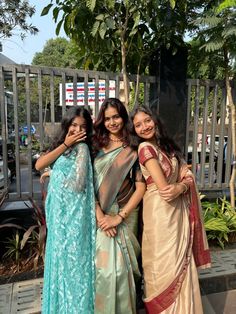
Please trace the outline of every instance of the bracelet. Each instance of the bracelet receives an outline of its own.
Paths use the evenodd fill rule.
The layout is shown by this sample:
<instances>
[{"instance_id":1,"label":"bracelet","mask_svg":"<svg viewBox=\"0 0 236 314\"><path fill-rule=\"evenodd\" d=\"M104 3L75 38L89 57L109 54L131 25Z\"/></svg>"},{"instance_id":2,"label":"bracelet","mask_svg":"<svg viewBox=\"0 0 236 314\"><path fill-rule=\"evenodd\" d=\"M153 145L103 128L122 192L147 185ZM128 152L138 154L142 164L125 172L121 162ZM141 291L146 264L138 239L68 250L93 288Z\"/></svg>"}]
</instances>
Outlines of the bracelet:
<instances>
[{"instance_id":1,"label":"bracelet","mask_svg":"<svg viewBox=\"0 0 236 314\"><path fill-rule=\"evenodd\" d=\"M64 142L63 143L64 145L68 150L69 146Z\"/></svg>"},{"instance_id":2,"label":"bracelet","mask_svg":"<svg viewBox=\"0 0 236 314\"><path fill-rule=\"evenodd\" d=\"M122 222L125 218L119 213L116 214L122 218Z\"/></svg>"},{"instance_id":3,"label":"bracelet","mask_svg":"<svg viewBox=\"0 0 236 314\"><path fill-rule=\"evenodd\" d=\"M179 184L183 185L185 189L183 192L184 195L188 190L188 187L185 183L181 182Z\"/></svg>"}]
</instances>

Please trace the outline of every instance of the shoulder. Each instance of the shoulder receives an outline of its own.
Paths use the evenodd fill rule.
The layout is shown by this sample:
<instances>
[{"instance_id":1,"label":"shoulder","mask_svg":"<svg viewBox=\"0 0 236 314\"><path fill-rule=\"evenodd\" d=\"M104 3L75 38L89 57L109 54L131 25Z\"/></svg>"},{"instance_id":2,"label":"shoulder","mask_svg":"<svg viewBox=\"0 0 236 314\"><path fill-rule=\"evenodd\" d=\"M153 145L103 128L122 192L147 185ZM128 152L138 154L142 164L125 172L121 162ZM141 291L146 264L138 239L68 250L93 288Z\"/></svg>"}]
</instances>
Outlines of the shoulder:
<instances>
[{"instance_id":1,"label":"shoulder","mask_svg":"<svg viewBox=\"0 0 236 314\"><path fill-rule=\"evenodd\" d=\"M155 146L148 142L142 142L139 146L138 150L139 160L140 163L143 164L148 160L153 158L157 159L158 157L158 152Z\"/></svg>"}]
</instances>

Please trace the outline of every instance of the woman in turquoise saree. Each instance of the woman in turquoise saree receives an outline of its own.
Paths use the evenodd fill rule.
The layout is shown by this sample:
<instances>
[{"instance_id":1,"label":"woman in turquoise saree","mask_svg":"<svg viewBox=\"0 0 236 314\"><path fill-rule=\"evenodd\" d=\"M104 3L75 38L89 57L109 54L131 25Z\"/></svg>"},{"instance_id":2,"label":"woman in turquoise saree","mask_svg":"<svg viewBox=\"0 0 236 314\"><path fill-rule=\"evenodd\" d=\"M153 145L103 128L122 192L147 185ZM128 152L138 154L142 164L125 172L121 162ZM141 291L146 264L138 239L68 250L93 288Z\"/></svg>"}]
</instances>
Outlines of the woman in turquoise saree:
<instances>
[{"instance_id":1,"label":"woman in turquoise saree","mask_svg":"<svg viewBox=\"0 0 236 314\"><path fill-rule=\"evenodd\" d=\"M128 140L127 135L126 125L128 121L128 116L125 107L118 99L110 98L105 100L100 110L97 121L95 123L95 134L94 144L98 151L94 163L94 169L96 204L97 227L96 250L96 281L95 314L132 314L136 313L136 293L135 282L139 280L140 274L137 259L140 252L140 247L137 238L138 206L143 196L146 187L138 165L137 156L137 152L133 151L127 144Z\"/></svg>"},{"instance_id":2,"label":"woman in turquoise saree","mask_svg":"<svg viewBox=\"0 0 236 314\"><path fill-rule=\"evenodd\" d=\"M42 313L54 314L92 314L94 311L94 302L95 290L94 286L95 276L95 267L94 263L96 227L92 164L91 164L89 147L85 141L85 132L87 131L88 138L92 130L92 121L88 112L80 106L69 110L62 121L62 126L61 135L55 146L49 153L43 156L37 161L36 166L38 170L44 168L53 162L48 189L45 209L46 211L47 235L44 278Z\"/></svg>"}]
</instances>

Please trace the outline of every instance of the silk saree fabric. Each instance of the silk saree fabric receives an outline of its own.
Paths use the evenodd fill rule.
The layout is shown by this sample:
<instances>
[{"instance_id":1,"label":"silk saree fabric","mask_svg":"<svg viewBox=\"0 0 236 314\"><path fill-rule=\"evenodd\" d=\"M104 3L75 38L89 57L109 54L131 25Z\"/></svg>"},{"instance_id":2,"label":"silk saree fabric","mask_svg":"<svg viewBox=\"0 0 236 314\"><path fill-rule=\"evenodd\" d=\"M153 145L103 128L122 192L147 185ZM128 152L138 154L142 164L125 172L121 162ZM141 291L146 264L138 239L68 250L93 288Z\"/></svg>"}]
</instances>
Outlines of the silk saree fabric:
<instances>
[{"instance_id":1,"label":"silk saree fabric","mask_svg":"<svg viewBox=\"0 0 236 314\"><path fill-rule=\"evenodd\" d=\"M50 179L46 201L46 212L47 234L44 279L42 313L54 314L92 314L94 310L95 284L95 242L96 230L95 209L93 179L93 173L88 146L84 143L80 143L67 151L56 160L54 164Z\"/></svg>"},{"instance_id":2,"label":"silk saree fabric","mask_svg":"<svg viewBox=\"0 0 236 314\"><path fill-rule=\"evenodd\" d=\"M140 252L140 247L136 237L137 231L138 208L130 214L128 218L117 227L117 233L116 237L110 238L101 230L97 228L96 251L96 289L95 314L132 314L136 313L136 302L135 279L140 277L137 258ZM127 203L134 190L134 183L132 177L137 181L142 179L141 171L135 171L135 164L137 167L137 153L133 151L128 147L121 147L106 153L100 151L94 162L95 192L98 200L104 213L110 215L116 215L125 203Z\"/></svg>"},{"instance_id":3,"label":"silk saree fabric","mask_svg":"<svg viewBox=\"0 0 236 314\"><path fill-rule=\"evenodd\" d=\"M145 305L147 313L152 314L164 313L167 314L199 314L203 313L198 279L197 266L206 267L210 266L210 256L205 233L201 219L200 207L193 176L184 163L179 164L175 157L169 158L155 146L147 142L142 142L139 147L139 160L141 165L141 169L147 183L147 190L144 196L143 203L143 221L142 260L144 273L145 295ZM159 194L158 190L149 172L145 167L145 162L151 158L156 158L158 161L169 184L173 184L179 182L184 179L188 181L190 186L190 193L182 194L178 197L170 202L166 202Z\"/></svg>"}]
</instances>

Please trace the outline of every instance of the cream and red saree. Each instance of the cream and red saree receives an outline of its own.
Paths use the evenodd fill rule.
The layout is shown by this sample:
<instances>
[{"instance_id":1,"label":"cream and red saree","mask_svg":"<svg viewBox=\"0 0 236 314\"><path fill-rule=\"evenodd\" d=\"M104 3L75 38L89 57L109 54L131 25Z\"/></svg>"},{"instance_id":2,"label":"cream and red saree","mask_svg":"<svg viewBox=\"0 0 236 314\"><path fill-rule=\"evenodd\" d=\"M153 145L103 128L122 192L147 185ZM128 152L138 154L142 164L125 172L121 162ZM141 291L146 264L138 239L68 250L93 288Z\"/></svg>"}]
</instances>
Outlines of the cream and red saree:
<instances>
[{"instance_id":1,"label":"cream and red saree","mask_svg":"<svg viewBox=\"0 0 236 314\"><path fill-rule=\"evenodd\" d=\"M145 142L139 145L139 158L142 172L147 184L147 190L144 197L143 204L143 223L142 258L144 274L145 290L145 305L147 313L156 314L160 313L187 314L203 314L198 279L197 267L206 267L210 266L210 258L207 241L201 218L200 205L193 176L184 163L180 165L175 157L169 158L155 146L147 142ZM151 158L156 158L158 161L169 184L177 183L184 179L187 180L190 186L189 193L183 194L170 202L166 202L159 194L159 192L148 171L145 167L145 161Z\"/></svg>"}]
</instances>

